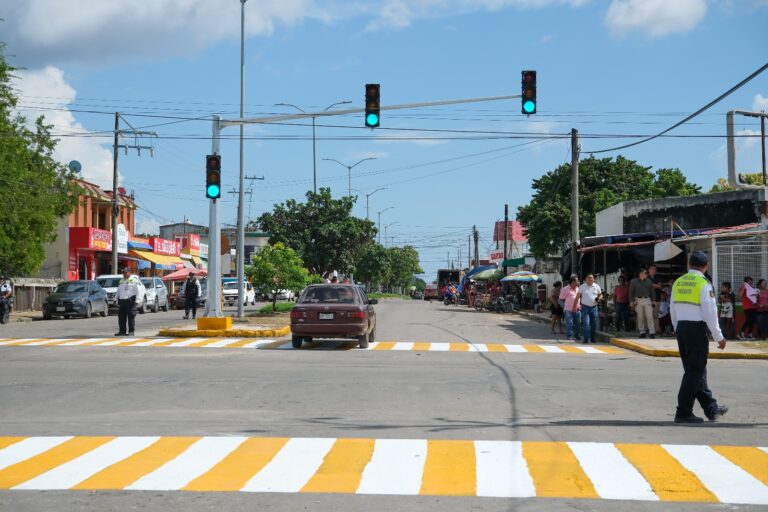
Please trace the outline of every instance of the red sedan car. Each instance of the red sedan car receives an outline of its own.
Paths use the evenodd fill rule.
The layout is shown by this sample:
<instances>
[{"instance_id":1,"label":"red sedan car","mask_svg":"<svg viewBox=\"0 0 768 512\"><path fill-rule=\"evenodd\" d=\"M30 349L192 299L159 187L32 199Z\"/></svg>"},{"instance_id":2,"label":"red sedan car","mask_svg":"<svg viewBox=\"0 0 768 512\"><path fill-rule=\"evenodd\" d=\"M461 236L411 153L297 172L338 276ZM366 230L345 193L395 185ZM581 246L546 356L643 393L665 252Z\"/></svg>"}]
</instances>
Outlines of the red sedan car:
<instances>
[{"instance_id":1,"label":"red sedan car","mask_svg":"<svg viewBox=\"0 0 768 512\"><path fill-rule=\"evenodd\" d=\"M301 348L303 341L310 341L314 338L353 338L358 340L360 348L367 348L375 338L376 316L373 305L377 304L376 299L369 299L361 287L355 285L333 284L310 285L304 290L290 314L291 320L292 344L294 348Z\"/></svg>"}]
</instances>

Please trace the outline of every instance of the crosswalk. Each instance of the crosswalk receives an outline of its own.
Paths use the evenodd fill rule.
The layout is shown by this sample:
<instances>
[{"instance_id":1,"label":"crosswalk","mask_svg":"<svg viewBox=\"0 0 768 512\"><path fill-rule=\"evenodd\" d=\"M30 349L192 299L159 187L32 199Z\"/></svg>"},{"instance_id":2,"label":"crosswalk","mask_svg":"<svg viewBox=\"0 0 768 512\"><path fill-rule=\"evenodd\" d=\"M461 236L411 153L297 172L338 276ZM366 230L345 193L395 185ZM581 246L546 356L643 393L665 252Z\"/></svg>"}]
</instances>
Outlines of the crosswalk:
<instances>
[{"instance_id":1,"label":"crosswalk","mask_svg":"<svg viewBox=\"0 0 768 512\"><path fill-rule=\"evenodd\" d=\"M392 495L467 496L501 498L567 498L675 502L696 502L768 505L768 447L569 442L466 440L249 437L110 437L51 436L47 437L0 437L0 490L113 490L284 493L322 493Z\"/></svg>"},{"instance_id":2,"label":"crosswalk","mask_svg":"<svg viewBox=\"0 0 768 512\"><path fill-rule=\"evenodd\" d=\"M257 338L175 338L153 337L144 338L132 337L120 337L116 338L44 338L0 339L0 348L7 347L153 347L180 348L228 348L293 350L290 340L280 340ZM604 355L626 353L621 349L610 346L598 346L563 344L517 344L450 342L410 342L384 341L371 343L368 350L377 351L446 352L488 353L559 354ZM357 342L324 340L303 345L303 350L350 350L357 347Z\"/></svg>"}]
</instances>

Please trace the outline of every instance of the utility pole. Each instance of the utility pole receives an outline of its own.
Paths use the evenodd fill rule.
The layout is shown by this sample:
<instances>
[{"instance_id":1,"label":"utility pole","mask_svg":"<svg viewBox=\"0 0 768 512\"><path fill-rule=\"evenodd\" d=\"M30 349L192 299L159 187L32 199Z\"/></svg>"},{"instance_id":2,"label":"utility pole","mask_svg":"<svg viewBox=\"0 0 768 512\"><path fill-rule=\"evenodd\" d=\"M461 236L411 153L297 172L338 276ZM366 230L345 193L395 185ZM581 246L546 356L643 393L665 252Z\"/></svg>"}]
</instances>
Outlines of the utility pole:
<instances>
[{"instance_id":1,"label":"utility pole","mask_svg":"<svg viewBox=\"0 0 768 512\"><path fill-rule=\"evenodd\" d=\"M478 246L479 240L479 232L477 231L476 226L473 226L474 248L475 267L479 266L479 250Z\"/></svg>"},{"instance_id":2,"label":"utility pole","mask_svg":"<svg viewBox=\"0 0 768 512\"><path fill-rule=\"evenodd\" d=\"M153 137L157 136L156 132L135 130L126 120L122 120L129 126L130 130L120 130L120 124L121 116L119 112L115 112L115 119L113 152L113 179L112 204L112 270L113 274L120 273L118 267L118 232L117 234L119 208L118 175L118 164L119 148L125 149L126 156L129 149L136 149L139 157L142 149L149 150L150 156L154 156L154 146L140 145L140 139L148 136ZM120 144L120 135L134 136L134 140L133 144Z\"/></svg>"},{"instance_id":3,"label":"utility pole","mask_svg":"<svg viewBox=\"0 0 768 512\"><path fill-rule=\"evenodd\" d=\"M762 167L763 185L766 186L768 185L768 177L766 173L766 144L765 121L765 115L760 117L761 123L761 139L762 161Z\"/></svg>"},{"instance_id":4,"label":"utility pole","mask_svg":"<svg viewBox=\"0 0 768 512\"><path fill-rule=\"evenodd\" d=\"M245 243L244 230L244 171L244 125L239 125L239 182L237 230L237 243L236 256L237 260L236 271L238 287L237 312L237 317L241 319L244 315L244 292L245 288L244 279L244 247ZM247 0L240 0L241 6L241 23L240 74L240 117L244 118L244 69L245 65L244 48L245 4Z\"/></svg>"},{"instance_id":5,"label":"utility pole","mask_svg":"<svg viewBox=\"0 0 768 512\"><path fill-rule=\"evenodd\" d=\"M472 261L471 240L471 235L468 235L468 249L467 253L468 263L467 267L470 271L472 267Z\"/></svg>"},{"instance_id":6,"label":"utility pole","mask_svg":"<svg viewBox=\"0 0 768 512\"><path fill-rule=\"evenodd\" d=\"M504 249L502 261L502 266L505 276L506 274L506 267L503 266L504 262L507 258L508 250L508 204L505 204L504 211Z\"/></svg>"},{"instance_id":7,"label":"utility pole","mask_svg":"<svg viewBox=\"0 0 768 512\"><path fill-rule=\"evenodd\" d=\"M571 132L572 156L572 182L571 186L572 204L572 216L571 221L572 225L571 234L571 274L578 274L577 267L578 261L577 252L577 248L579 237L579 151L578 130L574 128Z\"/></svg>"}]
</instances>

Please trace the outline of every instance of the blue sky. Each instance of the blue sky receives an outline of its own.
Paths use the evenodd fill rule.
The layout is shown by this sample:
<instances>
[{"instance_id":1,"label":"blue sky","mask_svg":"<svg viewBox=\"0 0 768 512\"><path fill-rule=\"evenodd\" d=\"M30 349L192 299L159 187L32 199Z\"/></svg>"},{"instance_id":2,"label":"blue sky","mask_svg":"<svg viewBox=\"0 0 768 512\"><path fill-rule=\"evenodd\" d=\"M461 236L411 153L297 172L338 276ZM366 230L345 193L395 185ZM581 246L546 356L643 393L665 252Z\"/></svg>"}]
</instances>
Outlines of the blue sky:
<instances>
[{"instance_id":1,"label":"blue sky","mask_svg":"<svg viewBox=\"0 0 768 512\"><path fill-rule=\"evenodd\" d=\"M381 82L383 105L519 93L520 70L538 70L538 115L525 118L516 100L382 113L382 130L363 130L362 114L317 120L317 165L320 186L330 186L334 195L347 194L347 170L323 157L351 163L368 156L377 157L353 169L353 187L361 197L355 213L365 217L365 193L387 186L371 197L371 216L393 205L381 218L395 244L411 243L419 249L428 275L462 250L466 262L466 239L473 224L481 232L481 255L490 247L493 221L502 218L505 202L512 212L530 199L530 181L570 158L567 142L509 138L514 134L565 134L575 127L584 135L610 135L616 138L582 140L583 153L628 142L624 135L654 134L694 111L765 63L768 44L768 2L764 0L381 0L354 1L295 0L246 2L246 114L256 116L292 111L273 104L286 101L312 111L345 99L362 107L365 82ZM19 77L20 111L30 115L44 113L62 139L57 155L62 161L80 160L86 177L111 188L111 131L114 111L120 111L132 125L158 131L155 157L120 154L121 185L133 190L143 208L138 216L144 229L184 218L206 225L208 211L203 189L204 155L210 151L211 114L237 118L239 95L239 0L29 1L0 0L1 31L12 63L27 68ZM672 133L719 137L665 138L625 150L621 154L655 168L676 167L707 190L725 171L725 111L732 109L768 109L768 74L763 74L698 119ZM311 127L303 120L291 126L260 125L246 128L246 172L267 178L253 183L245 214L253 218L288 198L301 198L312 183ZM237 186L237 141L222 142L225 192ZM740 171L759 170L759 141L751 139L741 142ZM236 204L228 193L223 202L224 223L236 221ZM740 120L745 133L759 130L758 123ZM238 129L229 127L223 134L235 138Z\"/></svg>"}]
</instances>

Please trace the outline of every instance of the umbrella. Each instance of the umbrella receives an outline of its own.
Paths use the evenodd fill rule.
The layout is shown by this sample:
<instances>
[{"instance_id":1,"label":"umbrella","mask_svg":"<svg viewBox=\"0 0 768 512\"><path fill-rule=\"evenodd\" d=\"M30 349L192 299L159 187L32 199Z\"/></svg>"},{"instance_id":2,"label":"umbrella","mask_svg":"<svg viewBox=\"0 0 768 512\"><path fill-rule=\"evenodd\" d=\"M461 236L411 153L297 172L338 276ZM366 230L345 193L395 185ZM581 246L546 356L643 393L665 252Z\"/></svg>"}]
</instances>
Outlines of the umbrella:
<instances>
[{"instance_id":1,"label":"umbrella","mask_svg":"<svg viewBox=\"0 0 768 512\"><path fill-rule=\"evenodd\" d=\"M196 277L207 276L207 270L194 268L190 269L184 268L171 273L167 275L162 277L162 281L180 281L186 279L190 273L193 273Z\"/></svg>"},{"instance_id":2,"label":"umbrella","mask_svg":"<svg viewBox=\"0 0 768 512\"><path fill-rule=\"evenodd\" d=\"M497 279L503 276L502 272L494 268L490 268L476 273L469 278L471 279L481 281L485 281L490 280Z\"/></svg>"},{"instance_id":3,"label":"umbrella","mask_svg":"<svg viewBox=\"0 0 768 512\"><path fill-rule=\"evenodd\" d=\"M542 282L541 278L535 273L528 271L519 271L505 277L500 281L505 282Z\"/></svg>"}]
</instances>

